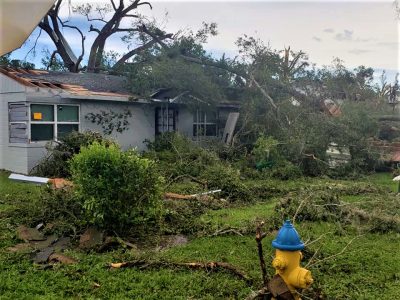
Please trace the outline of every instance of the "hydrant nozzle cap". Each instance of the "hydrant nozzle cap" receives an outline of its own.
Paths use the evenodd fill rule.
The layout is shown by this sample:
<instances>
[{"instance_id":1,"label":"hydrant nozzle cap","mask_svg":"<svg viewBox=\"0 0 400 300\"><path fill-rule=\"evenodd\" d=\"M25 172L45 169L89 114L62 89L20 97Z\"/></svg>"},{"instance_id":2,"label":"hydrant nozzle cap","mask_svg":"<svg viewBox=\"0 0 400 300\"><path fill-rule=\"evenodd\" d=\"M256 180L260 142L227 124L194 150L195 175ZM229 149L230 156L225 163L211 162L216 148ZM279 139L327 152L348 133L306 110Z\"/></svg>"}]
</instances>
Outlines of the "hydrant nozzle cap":
<instances>
[{"instance_id":1,"label":"hydrant nozzle cap","mask_svg":"<svg viewBox=\"0 0 400 300\"><path fill-rule=\"evenodd\" d=\"M275 239L272 243L272 246L277 249L282 250L291 251L295 251L304 249L304 244L301 240L299 235L290 220L286 220L284 224L280 229Z\"/></svg>"}]
</instances>

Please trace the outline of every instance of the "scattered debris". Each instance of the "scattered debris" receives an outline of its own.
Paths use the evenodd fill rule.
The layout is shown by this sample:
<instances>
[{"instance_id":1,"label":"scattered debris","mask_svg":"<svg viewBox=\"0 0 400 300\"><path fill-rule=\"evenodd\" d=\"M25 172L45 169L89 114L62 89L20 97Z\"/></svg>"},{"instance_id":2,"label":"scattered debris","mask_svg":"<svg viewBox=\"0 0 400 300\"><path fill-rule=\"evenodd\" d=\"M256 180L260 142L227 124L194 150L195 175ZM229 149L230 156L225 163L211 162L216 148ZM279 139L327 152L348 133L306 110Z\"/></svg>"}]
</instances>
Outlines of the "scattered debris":
<instances>
[{"instance_id":1,"label":"scattered debris","mask_svg":"<svg viewBox=\"0 0 400 300\"><path fill-rule=\"evenodd\" d=\"M202 269L210 272L215 271L213 272L223 271L227 272L243 280L248 284L252 284L251 278L246 274L242 271L228 263L220 262L211 262L203 263L199 262L179 263L174 262L154 261L136 260L136 261L117 263L112 263L108 266L113 269L128 268L135 268L142 269L170 267L179 268L197 269L201 270Z\"/></svg>"},{"instance_id":2,"label":"scattered debris","mask_svg":"<svg viewBox=\"0 0 400 300\"><path fill-rule=\"evenodd\" d=\"M39 230L45 225L43 223L39 223L35 228L38 230Z\"/></svg>"},{"instance_id":3,"label":"scattered debris","mask_svg":"<svg viewBox=\"0 0 400 300\"><path fill-rule=\"evenodd\" d=\"M49 178L40 177L32 176L27 176L19 174L12 173L8 178L11 180L20 181L29 183L42 184L47 184L49 180Z\"/></svg>"},{"instance_id":4,"label":"scattered debris","mask_svg":"<svg viewBox=\"0 0 400 300\"><path fill-rule=\"evenodd\" d=\"M19 253L30 252L32 250L32 246L28 243L19 243L21 244L17 244L11 247L8 247L7 250L9 252L15 253Z\"/></svg>"},{"instance_id":5,"label":"scattered debris","mask_svg":"<svg viewBox=\"0 0 400 300\"><path fill-rule=\"evenodd\" d=\"M162 237L159 245L158 250L162 250L176 246L184 245L188 243L188 239L186 236L182 235L168 235L170 236L166 236Z\"/></svg>"},{"instance_id":6,"label":"scattered debris","mask_svg":"<svg viewBox=\"0 0 400 300\"><path fill-rule=\"evenodd\" d=\"M58 262L64 264L76 264L78 261L75 259L70 257L63 254L57 253L53 253L48 257L48 261L51 262Z\"/></svg>"},{"instance_id":7,"label":"scattered debris","mask_svg":"<svg viewBox=\"0 0 400 300\"><path fill-rule=\"evenodd\" d=\"M46 239L42 241L30 241L29 243L32 247L32 248L37 250L41 250L50 246L55 242L57 241L57 236L53 235L46 237Z\"/></svg>"},{"instance_id":8,"label":"scattered debris","mask_svg":"<svg viewBox=\"0 0 400 300\"><path fill-rule=\"evenodd\" d=\"M45 239L44 235L35 228L29 228L23 225L20 225L17 229L17 234L18 238L25 241L25 242L34 241L38 241L45 240Z\"/></svg>"},{"instance_id":9,"label":"scattered debris","mask_svg":"<svg viewBox=\"0 0 400 300\"><path fill-rule=\"evenodd\" d=\"M293 294L291 292L282 278L279 274L276 274L268 283L268 289L274 298L284 300L294 300Z\"/></svg>"},{"instance_id":10,"label":"scattered debris","mask_svg":"<svg viewBox=\"0 0 400 300\"><path fill-rule=\"evenodd\" d=\"M100 231L94 227L90 227L81 235L79 243L79 248L84 250L88 250L94 248L103 244L103 232Z\"/></svg>"},{"instance_id":11,"label":"scattered debris","mask_svg":"<svg viewBox=\"0 0 400 300\"><path fill-rule=\"evenodd\" d=\"M229 234L237 234L235 235L243 236L243 234L241 232L234 228L226 228L218 230L211 235L212 236L217 236Z\"/></svg>"},{"instance_id":12,"label":"scattered debris","mask_svg":"<svg viewBox=\"0 0 400 300\"><path fill-rule=\"evenodd\" d=\"M52 188L55 189L59 189L68 188L73 186L73 183L70 181L63 178L53 178L48 180L48 183L50 183Z\"/></svg>"},{"instance_id":13,"label":"scattered debris","mask_svg":"<svg viewBox=\"0 0 400 300\"><path fill-rule=\"evenodd\" d=\"M185 195L174 193L172 193L168 192L164 194L164 199L170 199L185 200L198 198L204 196L206 196L210 194L218 193L222 191L221 189L216 189L218 190L214 190L200 193L189 195Z\"/></svg>"},{"instance_id":14,"label":"scattered debris","mask_svg":"<svg viewBox=\"0 0 400 300\"><path fill-rule=\"evenodd\" d=\"M55 241L52 245L54 247L55 251L59 252L69 248L71 245L71 241L70 237L63 237Z\"/></svg>"},{"instance_id":15,"label":"scattered debris","mask_svg":"<svg viewBox=\"0 0 400 300\"><path fill-rule=\"evenodd\" d=\"M109 236L107 236L104 241L100 246L97 251L98 252L105 252L110 250L116 248L121 245L117 238Z\"/></svg>"},{"instance_id":16,"label":"scattered debris","mask_svg":"<svg viewBox=\"0 0 400 300\"><path fill-rule=\"evenodd\" d=\"M33 258L33 262L39 264L43 264L47 262L49 258L54 252L55 251L53 247L48 247L35 254L35 255Z\"/></svg>"},{"instance_id":17,"label":"scattered debris","mask_svg":"<svg viewBox=\"0 0 400 300\"><path fill-rule=\"evenodd\" d=\"M92 286L94 287L92 288L100 288L101 286L99 283L95 282L94 282Z\"/></svg>"},{"instance_id":18,"label":"scattered debris","mask_svg":"<svg viewBox=\"0 0 400 300\"><path fill-rule=\"evenodd\" d=\"M174 199L181 200L186 200L194 198L193 196L189 195L185 195L174 193L165 193L164 195L164 199L171 199L176 200Z\"/></svg>"}]
</instances>

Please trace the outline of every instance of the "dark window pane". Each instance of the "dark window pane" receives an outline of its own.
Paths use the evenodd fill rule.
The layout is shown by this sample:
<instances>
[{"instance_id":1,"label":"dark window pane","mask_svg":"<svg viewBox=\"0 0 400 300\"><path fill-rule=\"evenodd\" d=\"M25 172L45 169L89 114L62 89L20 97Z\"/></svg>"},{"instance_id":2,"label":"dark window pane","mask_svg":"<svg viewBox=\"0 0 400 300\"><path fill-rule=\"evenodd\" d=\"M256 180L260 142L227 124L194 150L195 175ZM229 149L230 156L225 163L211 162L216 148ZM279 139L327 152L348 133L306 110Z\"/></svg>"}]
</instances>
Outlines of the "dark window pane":
<instances>
[{"instance_id":1,"label":"dark window pane","mask_svg":"<svg viewBox=\"0 0 400 300\"><path fill-rule=\"evenodd\" d=\"M216 114L215 112L208 112L206 115L206 122L209 123L215 123L217 119Z\"/></svg>"},{"instance_id":2,"label":"dark window pane","mask_svg":"<svg viewBox=\"0 0 400 300\"><path fill-rule=\"evenodd\" d=\"M44 141L53 140L54 136L54 125L50 124L31 124L31 141Z\"/></svg>"},{"instance_id":3,"label":"dark window pane","mask_svg":"<svg viewBox=\"0 0 400 300\"><path fill-rule=\"evenodd\" d=\"M58 139L64 136L73 131L78 131L79 129L78 124L60 124L58 125L57 126L57 131Z\"/></svg>"},{"instance_id":4,"label":"dark window pane","mask_svg":"<svg viewBox=\"0 0 400 300\"><path fill-rule=\"evenodd\" d=\"M50 121L54 121L54 106L52 105L46 105L32 104L31 107L31 120L34 121L45 121L49 122Z\"/></svg>"},{"instance_id":5,"label":"dark window pane","mask_svg":"<svg viewBox=\"0 0 400 300\"><path fill-rule=\"evenodd\" d=\"M216 124L212 124L210 125L206 125L206 136L217 136Z\"/></svg>"},{"instance_id":6,"label":"dark window pane","mask_svg":"<svg viewBox=\"0 0 400 300\"><path fill-rule=\"evenodd\" d=\"M78 106L58 105L57 107L58 113L57 118L58 122L78 122L79 120L79 111Z\"/></svg>"}]
</instances>

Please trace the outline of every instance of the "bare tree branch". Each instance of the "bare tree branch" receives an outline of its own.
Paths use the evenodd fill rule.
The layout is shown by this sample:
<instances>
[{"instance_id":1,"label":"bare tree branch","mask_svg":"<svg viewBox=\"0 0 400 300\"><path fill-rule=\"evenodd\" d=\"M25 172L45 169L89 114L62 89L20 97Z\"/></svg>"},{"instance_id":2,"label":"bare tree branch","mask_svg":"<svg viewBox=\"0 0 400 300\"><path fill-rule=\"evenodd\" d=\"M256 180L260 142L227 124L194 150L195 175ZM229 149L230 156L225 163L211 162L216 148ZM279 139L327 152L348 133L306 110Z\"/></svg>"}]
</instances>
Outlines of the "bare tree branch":
<instances>
[{"instance_id":1,"label":"bare tree branch","mask_svg":"<svg viewBox=\"0 0 400 300\"><path fill-rule=\"evenodd\" d=\"M146 5L148 5L152 10L152 5L148 2L144 2L137 4L137 6Z\"/></svg>"},{"instance_id":2,"label":"bare tree branch","mask_svg":"<svg viewBox=\"0 0 400 300\"><path fill-rule=\"evenodd\" d=\"M29 54L29 53L33 51L33 52L35 56L35 51L37 44L38 40L40 37L43 29L41 27L38 35L35 41L33 46L32 47L27 53L25 56L24 60L26 60Z\"/></svg>"},{"instance_id":3,"label":"bare tree branch","mask_svg":"<svg viewBox=\"0 0 400 300\"><path fill-rule=\"evenodd\" d=\"M89 32L92 32L93 31L98 33L99 34L102 32L98 29L93 27L93 26L91 23L89 30Z\"/></svg>"},{"instance_id":4,"label":"bare tree branch","mask_svg":"<svg viewBox=\"0 0 400 300\"><path fill-rule=\"evenodd\" d=\"M113 67L112 69L115 71L119 70L123 65L125 61L126 61L133 56L138 54L143 51L150 48L151 47L155 44L160 42L161 41L172 37L172 34L168 34L166 35L165 35L156 39L154 39L145 44L130 51L121 57L116 63Z\"/></svg>"}]
</instances>

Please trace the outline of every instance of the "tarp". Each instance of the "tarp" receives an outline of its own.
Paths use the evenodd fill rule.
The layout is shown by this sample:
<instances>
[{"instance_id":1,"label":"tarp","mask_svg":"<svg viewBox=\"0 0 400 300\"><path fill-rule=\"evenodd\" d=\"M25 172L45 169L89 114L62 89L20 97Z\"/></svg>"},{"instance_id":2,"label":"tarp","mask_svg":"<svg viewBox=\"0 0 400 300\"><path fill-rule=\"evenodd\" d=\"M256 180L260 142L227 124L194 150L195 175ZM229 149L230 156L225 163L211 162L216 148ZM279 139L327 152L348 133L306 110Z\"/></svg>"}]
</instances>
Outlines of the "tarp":
<instances>
[{"instance_id":1,"label":"tarp","mask_svg":"<svg viewBox=\"0 0 400 300\"><path fill-rule=\"evenodd\" d=\"M0 0L0 56L4 55L18 48L22 45L55 2L55 0Z\"/></svg>"}]
</instances>

